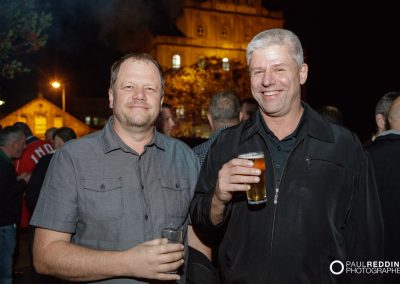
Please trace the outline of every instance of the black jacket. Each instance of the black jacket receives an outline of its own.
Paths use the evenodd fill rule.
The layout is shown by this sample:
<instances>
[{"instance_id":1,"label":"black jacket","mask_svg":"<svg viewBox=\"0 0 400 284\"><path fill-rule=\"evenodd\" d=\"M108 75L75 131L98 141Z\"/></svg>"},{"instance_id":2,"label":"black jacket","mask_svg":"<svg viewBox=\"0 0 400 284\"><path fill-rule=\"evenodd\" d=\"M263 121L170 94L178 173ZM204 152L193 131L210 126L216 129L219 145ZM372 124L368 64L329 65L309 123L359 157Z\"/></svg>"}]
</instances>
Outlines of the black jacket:
<instances>
[{"instance_id":1,"label":"black jacket","mask_svg":"<svg viewBox=\"0 0 400 284\"><path fill-rule=\"evenodd\" d=\"M358 138L347 129L326 122L313 110L307 104L303 104L305 108L303 120L304 124L299 132L296 145L290 154L284 169L279 190L275 189L271 159L267 145L260 129L261 125L259 113L251 120L223 131L211 148L206 161L201 170L191 209L192 224L211 240L220 239L218 262L223 283L235 284L336 283L349 283L356 279L361 283L371 283L376 277L369 275L361 276L343 273L336 276L330 272L330 265L334 260L353 261L380 260L382 256L383 246L383 232L381 211L373 175L369 161ZM238 193L228 207L224 222L218 226L213 226L209 219L210 200L215 186L218 173L223 164L242 153L263 148L266 159L266 179L268 200L264 207L256 208L248 206L245 193ZM335 272L341 268L334 267Z\"/></svg>"},{"instance_id":2,"label":"black jacket","mask_svg":"<svg viewBox=\"0 0 400 284\"><path fill-rule=\"evenodd\" d=\"M400 174L400 134L388 134L386 135L378 136L367 150L370 154L375 173L378 190L380 196L385 229L385 260L400 260Z\"/></svg>"},{"instance_id":3,"label":"black jacket","mask_svg":"<svg viewBox=\"0 0 400 284\"><path fill-rule=\"evenodd\" d=\"M16 171L12 163L11 163L5 159L0 154L0 226L4 226L9 225L14 223L18 224L20 220L21 213L22 199L23 193L26 187L26 184L24 180L17 181Z\"/></svg>"}]
</instances>

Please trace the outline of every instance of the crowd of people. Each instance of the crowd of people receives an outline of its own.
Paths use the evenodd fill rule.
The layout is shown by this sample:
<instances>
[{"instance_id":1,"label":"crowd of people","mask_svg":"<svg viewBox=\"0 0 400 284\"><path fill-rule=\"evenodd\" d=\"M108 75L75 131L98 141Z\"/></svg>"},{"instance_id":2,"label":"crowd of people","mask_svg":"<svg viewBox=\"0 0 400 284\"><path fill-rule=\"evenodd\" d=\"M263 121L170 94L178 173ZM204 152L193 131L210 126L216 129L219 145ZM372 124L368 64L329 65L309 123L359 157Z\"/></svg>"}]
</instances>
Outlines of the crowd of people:
<instances>
[{"instance_id":1,"label":"crowd of people","mask_svg":"<svg viewBox=\"0 0 400 284\"><path fill-rule=\"evenodd\" d=\"M17 245L18 228L29 227L32 259L37 275L47 275L53 278L38 278L39 283L60 283L64 281L99 283L173 283L209 284L280 283L399 283L400 269L387 266L400 262L400 220L399 216L400 193L400 92L389 92L377 104L375 113L377 132L365 146L354 133L343 125L343 115L337 107L328 105L316 111L301 98L301 86L306 83L309 70L304 60L301 42L293 32L283 29L270 29L257 34L248 45L246 56L250 74L252 98L241 101L231 89L211 96L207 118L213 135L206 141L192 148L172 135L175 124L172 106L164 103L165 80L161 65L146 53L129 53L112 64L108 96L113 114L104 128L100 131L78 138L73 129L67 127L47 129L45 141L35 137L27 124L19 122L0 130L0 284L11 284L13 259ZM258 205L248 204L246 192L261 180L265 180L267 202ZM160 236L164 228L183 229L185 233L184 241L178 244ZM262 152L265 159L265 175L251 160L237 157L246 152Z\"/></svg>"}]
</instances>

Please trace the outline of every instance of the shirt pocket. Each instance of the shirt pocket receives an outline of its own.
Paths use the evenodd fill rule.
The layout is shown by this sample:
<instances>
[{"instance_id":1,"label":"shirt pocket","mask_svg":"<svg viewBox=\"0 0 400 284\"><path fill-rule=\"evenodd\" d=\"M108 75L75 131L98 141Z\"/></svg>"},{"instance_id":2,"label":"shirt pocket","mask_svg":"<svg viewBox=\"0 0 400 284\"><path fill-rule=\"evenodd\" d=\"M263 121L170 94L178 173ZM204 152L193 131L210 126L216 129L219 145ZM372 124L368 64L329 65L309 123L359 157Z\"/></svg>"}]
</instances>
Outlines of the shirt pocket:
<instances>
[{"instance_id":1,"label":"shirt pocket","mask_svg":"<svg viewBox=\"0 0 400 284\"><path fill-rule=\"evenodd\" d=\"M122 183L121 178L109 179L85 179L82 181L83 185L82 195L83 213L87 216L88 220L105 221L109 221L121 219L123 214L123 202Z\"/></svg>"},{"instance_id":2,"label":"shirt pocket","mask_svg":"<svg viewBox=\"0 0 400 284\"><path fill-rule=\"evenodd\" d=\"M165 177L163 178L159 178L159 181L162 192L163 199L165 206L165 212L166 216L171 217L185 217L188 213L191 197L190 184L188 179L182 178Z\"/></svg>"}]
</instances>

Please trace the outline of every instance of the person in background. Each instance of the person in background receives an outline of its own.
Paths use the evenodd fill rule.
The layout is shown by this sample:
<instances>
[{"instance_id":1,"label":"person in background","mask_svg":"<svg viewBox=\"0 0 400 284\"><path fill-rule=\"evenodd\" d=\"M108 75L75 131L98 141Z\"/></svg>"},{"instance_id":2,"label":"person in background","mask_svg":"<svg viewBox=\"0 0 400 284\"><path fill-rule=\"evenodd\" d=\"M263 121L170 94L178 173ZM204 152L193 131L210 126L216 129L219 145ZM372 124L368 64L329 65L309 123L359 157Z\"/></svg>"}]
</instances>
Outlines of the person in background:
<instances>
[{"instance_id":1,"label":"person in background","mask_svg":"<svg viewBox=\"0 0 400 284\"><path fill-rule=\"evenodd\" d=\"M400 217L399 219L400 211L400 155L400 97L397 97L392 103L387 115L386 131L381 132L367 149L371 157L372 163L374 167L376 181L379 191L385 231L384 248L384 261L398 261L400 256ZM395 274L385 275L384 283L400 283L400 276Z\"/></svg>"},{"instance_id":2,"label":"person in background","mask_svg":"<svg viewBox=\"0 0 400 284\"><path fill-rule=\"evenodd\" d=\"M187 145L181 141L161 134L155 130L155 122L160 112L165 88L165 80L160 64L146 53L130 53L119 59L112 65L109 92L109 105L113 113L103 130L66 143L62 148L56 151L51 161L31 222L35 229L33 256L35 269L40 273L68 280L95 283L152 283L156 280L185 283L185 269L180 273L174 273L183 265L187 250L187 243L168 243L167 238L161 238L162 228L186 228L189 221L188 212L199 170L198 158Z\"/></svg>"},{"instance_id":3,"label":"person in background","mask_svg":"<svg viewBox=\"0 0 400 284\"><path fill-rule=\"evenodd\" d=\"M12 272L13 256L15 249L17 240L16 229L20 219L21 212L22 196L30 177L30 173L24 173L17 175L11 160L20 158L26 146L24 132L16 126L8 126L0 131L0 284L12 284Z\"/></svg>"},{"instance_id":4,"label":"person in background","mask_svg":"<svg viewBox=\"0 0 400 284\"><path fill-rule=\"evenodd\" d=\"M32 131L26 123L21 122L17 122L13 125L19 128L23 131L26 137L26 148L20 158L14 161L14 164L16 169L17 175L24 173L31 173L36 165L40 159L46 155L50 154L54 152L53 148L49 142L44 141L33 135ZM27 209L26 200L23 196L22 208L21 221L19 225L20 228L24 229L28 227L30 216L29 210Z\"/></svg>"},{"instance_id":5,"label":"person in background","mask_svg":"<svg viewBox=\"0 0 400 284\"><path fill-rule=\"evenodd\" d=\"M51 160L54 154L52 153L41 158L37 164L32 172L31 177L28 183L28 187L25 193L27 206L31 214L33 214L35 208L39 197L40 191L44 181L47 170L49 166ZM54 144L55 150L60 149L66 142L77 138L77 136L73 129L66 127L62 127L57 129L53 134L52 140ZM33 278L35 283L58 283L57 279L40 275L34 271ZM29 233L28 234L29 249L31 261L33 261L33 256L32 252L33 248L34 230L34 226L29 226L28 229Z\"/></svg>"},{"instance_id":6,"label":"person in background","mask_svg":"<svg viewBox=\"0 0 400 284\"><path fill-rule=\"evenodd\" d=\"M381 260L383 250L383 227L378 195L370 162L357 136L349 130L326 121L306 103L301 100L301 86L307 81L308 65L304 62L302 46L297 36L287 29L270 29L257 34L247 46L247 62L249 67L252 94L258 103L259 109L254 117L222 132L211 147L200 173L191 207L191 219L194 229L203 231L210 241L215 240L219 244L218 265L222 284L245 283L259 284L304 283L372 283L379 282L379 275L363 274L347 274L335 275L330 268L335 262ZM260 182L261 169L254 168L251 160L237 158L241 153L263 151L266 167L264 179L267 193L267 202L260 205L252 205L247 202L246 192L251 184Z\"/></svg>"},{"instance_id":7,"label":"person in background","mask_svg":"<svg viewBox=\"0 0 400 284\"><path fill-rule=\"evenodd\" d=\"M53 139L55 131L59 128L53 127L51 127L47 129L45 133L45 141L49 142L52 146L54 150L55 149L54 144L54 139Z\"/></svg>"},{"instance_id":8,"label":"person in background","mask_svg":"<svg viewBox=\"0 0 400 284\"><path fill-rule=\"evenodd\" d=\"M366 147L368 147L375 139L378 136L383 132L387 130L388 130L387 125L387 114L393 101L398 97L400 96L400 92L398 91L390 91L380 98L375 107L375 116L376 130L372 137L371 136L371 140L366 143Z\"/></svg>"},{"instance_id":9,"label":"person in background","mask_svg":"<svg viewBox=\"0 0 400 284\"><path fill-rule=\"evenodd\" d=\"M159 132L165 134L163 135L171 136L171 132L175 126L175 123L173 118L172 109L171 105L167 104L168 103L163 103L161 109L161 111L157 119L156 124L156 128Z\"/></svg>"},{"instance_id":10,"label":"person in background","mask_svg":"<svg viewBox=\"0 0 400 284\"><path fill-rule=\"evenodd\" d=\"M325 119L330 122L334 123L338 125L343 126L343 115L342 113L337 107L329 105L325 105L318 109L318 113Z\"/></svg>"},{"instance_id":11,"label":"person in background","mask_svg":"<svg viewBox=\"0 0 400 284\"><path fill-rule=\"evenodd\" d=\"M41 188L43 184L47 170L49 166L51 160L54 154L52 153L41 158L37 164L32 172L30 180L28 184L28 189L26 192L27 207L31 214L34 212ZM74 130L68 127L62 127L57 129L53 134L52 140L54 141L54 150L60 149L66 142L78 138Z\"/></svg>"},{"instance_id":12,"label":"person in background","mask_svg":"<svg viewBox=\"0 0 400 284\"><path fill-rule=\"evenodd\" d=\"M209 123L213 133L209 139L201 144L194 147L193 150L198 157L201 165L203 164L209 149L212 144L222 131L228 127L238 124L241 118L240 104L238 97L232 92L223 92L212 95L209 108L207 116ZM201 241L201 237L197 238L191 238L199 240L193 246L189 246L189 258L188 279L188 283L203 283L205 284L218 283L218 279L212 261L212 250L209 246L209 244L205 244ZM190 235L195 232L189 230ZM196 233L201 234L201 232Z\"/></svg>"},{"instance_id":13,"label":"person in background","mask_svg":"<svg viewBox=\"0 0 400 284\"><path fill-rule=\"evenodd\" d=\"M212 136L208 140L201 144L194 147L193 150L198 157L201 165L202 165L205 159L209 149L211 145L222 131L228 127L235 125L239 123L243 114L240 109L240 103L238 97L232 92L223 92L212 95L210 103L208 113L207 115L208 121L212 131Z\"/></svg>"},{"instance_id":14,"label":"person in background","mask_svg":"<svg viewBox=\"0 0 400 284\"><path fill-rule=\"evenodd\" d=\"M240 104L240 110L242 114L241 120L246 120L252 117L258 109L258 105L256 100L253 98L247 98L243 100L242 100Z\"/></svg>"}]
</instances>

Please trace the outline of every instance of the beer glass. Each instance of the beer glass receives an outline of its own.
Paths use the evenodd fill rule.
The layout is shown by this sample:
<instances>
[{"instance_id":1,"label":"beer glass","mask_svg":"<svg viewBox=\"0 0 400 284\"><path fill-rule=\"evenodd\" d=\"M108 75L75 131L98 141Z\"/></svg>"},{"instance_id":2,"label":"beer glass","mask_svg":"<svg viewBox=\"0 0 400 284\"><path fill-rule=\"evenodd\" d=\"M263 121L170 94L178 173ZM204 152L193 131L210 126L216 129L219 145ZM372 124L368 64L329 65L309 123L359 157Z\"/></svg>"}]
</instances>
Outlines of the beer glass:
<instances>
[{"instance_id":1,"label":"beer glass","mask_svg":"<svg viewBox=\"0 0 400 284\"><path fill-rule=\"evenodd\" d=\"M166 238L168 239L168 243L179 243L183 244L185 232L183 228L182 227L177 229L173 228L163 228L161 232L161 236L162 238ZM171 273L173 274L177 273L181 274L181 271L182 267L181 266L178 270L169 272L167 273Z\"/></svg>"},{"instance_id":2,"label":"beer glass","mask_svg":"<svg viewBox=\"0 0 400 284\"><path fill-rule=\"evenodd\" d=\"M168 243L180 243L182 244L184 240L184 232L183 228L173 229L175 228L163 228L161 233L161 237L163 238L167 238L168 239Z\"/></svg>"},{"instance_id":3,"label":"beer glass","mask_svg":"<svg viewBox=\"0 0 400 284\"><path fill-rule=\"evenodd\" d=\"M259 176L260 180L258 183L250 183L251 189L246 192L247 196L248 203L254 205L252 204L257 204L266 203L267 199L265 180L265 161L263 152L250 152L243 154L239 155L238 158L245 159L254 161L253 167L261 170L261 175Z\"/></svg>"}]
</instances>

